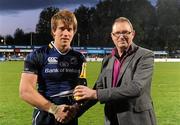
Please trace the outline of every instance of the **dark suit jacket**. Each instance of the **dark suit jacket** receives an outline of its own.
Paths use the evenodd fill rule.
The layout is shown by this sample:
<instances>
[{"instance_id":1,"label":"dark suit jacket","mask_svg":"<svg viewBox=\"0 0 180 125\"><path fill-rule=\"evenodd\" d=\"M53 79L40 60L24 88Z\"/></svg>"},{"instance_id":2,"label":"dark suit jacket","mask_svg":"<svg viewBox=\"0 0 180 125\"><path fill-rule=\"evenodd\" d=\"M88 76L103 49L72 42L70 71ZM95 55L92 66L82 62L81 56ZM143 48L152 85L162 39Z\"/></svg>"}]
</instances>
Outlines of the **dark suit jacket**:
<instances>
[{"instance_id":1,"label":"dark suit jacket","mask_svg":"<svg viewBox=\"0 0 180 125\"><path fill-rule=\"evenodd\" d=\"M151 85L153 70L154 59L154 55L152 51L142 48L132 43L132 52L125 60L121 68L118 79L118 83L117 87L111 87L112 83L112 77L114 60L117 58L114 56L108 56L103 59L102 65L101 72L95 85L95 89L97 89L98 102L105 103L105 125L156 125L155 115L154 113L151 96L150 91L151 93ZM83 106L84 110L86 110L95 103L93 101L89 101Z\"/></svg>"}]
</instances>

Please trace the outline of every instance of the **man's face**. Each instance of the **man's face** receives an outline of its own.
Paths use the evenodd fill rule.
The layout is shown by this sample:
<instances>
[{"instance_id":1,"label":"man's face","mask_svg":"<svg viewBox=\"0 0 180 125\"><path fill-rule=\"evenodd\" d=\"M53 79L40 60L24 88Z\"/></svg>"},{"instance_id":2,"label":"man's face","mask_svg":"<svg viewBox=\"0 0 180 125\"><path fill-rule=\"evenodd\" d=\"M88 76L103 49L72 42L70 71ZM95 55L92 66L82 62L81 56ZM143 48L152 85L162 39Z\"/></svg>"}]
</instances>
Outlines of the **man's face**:
<instances>
[{"instance_id":1,"label":"man's face","mask_svg":"<svg viewBox=\"0 0 180 125\"><path fill-rule=\"evenodd\" d=\"M117 22L113 25L112 30L111 36L113 41L115 45L118 49L123 50L127 49L132 43L132 41L134 37L135 33L134 30L132 30L129 24L130 23L123 21L125 22Z\"/></svg>"},{"instance_id":2,"label":"man's face","mask_svg":"<svg viewBox=\"0 0 180 125\"><path fill-rule=\"evenodd\" d=\"M56 45L56 42L59 46L60 44L60 47L67 48L69 48L74 35L74 33L73 24L72 24L68 26L66 26L60 19L57 23L57 27L53 32L55 43Z\"/></svg>"}]
</instances>

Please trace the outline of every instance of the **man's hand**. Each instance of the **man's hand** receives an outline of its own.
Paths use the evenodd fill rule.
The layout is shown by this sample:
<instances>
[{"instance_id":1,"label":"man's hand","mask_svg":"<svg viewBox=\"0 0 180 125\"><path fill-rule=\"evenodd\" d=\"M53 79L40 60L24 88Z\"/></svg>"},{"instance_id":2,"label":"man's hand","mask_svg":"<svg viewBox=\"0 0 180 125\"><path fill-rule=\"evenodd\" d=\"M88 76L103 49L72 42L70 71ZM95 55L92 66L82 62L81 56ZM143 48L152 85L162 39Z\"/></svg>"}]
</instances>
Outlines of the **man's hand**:
<instances>
[{"instance_id":1,"label":"man's hand","mask_svg":"<svg viewBox=\"0 0 180 125\"><path fill-rule=\"evenodd\" d=\"M91 89L85 86L79 85L77 87L76 85L74 92L73 92L75 100L79 101L80 100L92 100L97 99L97 94L96 90Z\"/></svg>"},{"instance_id":2,"label":"man's hand","mask_svg":"<svg viewBox=\"0 0 180 125\"><path fill-rule=\"evenodd\" d=\"M69 109L69 106L67 105L58 105L57 108L57 110L54 114L56 120L62 123L68 122L70 120L70 116L69 118L70 113L68 109Z\"/></svg>"}]
</instances>

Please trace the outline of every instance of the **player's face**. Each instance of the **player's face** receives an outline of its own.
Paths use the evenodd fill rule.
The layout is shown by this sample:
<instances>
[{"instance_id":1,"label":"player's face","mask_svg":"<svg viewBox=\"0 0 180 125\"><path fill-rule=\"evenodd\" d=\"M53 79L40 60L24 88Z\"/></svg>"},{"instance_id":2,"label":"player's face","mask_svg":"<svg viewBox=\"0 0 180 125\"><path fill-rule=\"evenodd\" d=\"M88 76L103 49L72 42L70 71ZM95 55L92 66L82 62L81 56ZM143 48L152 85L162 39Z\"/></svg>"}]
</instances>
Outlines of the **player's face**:
<instances>
[{"instance_id":1,"label":"player's face","mask_svg":"<svg viewBox=\"0 0 180 125\"><path fill-rule=\"evenodd\" d=\"M55 44L57 48L61 48L65 49L65 51L70 48L70 45L73 38L74 34L73 24L67 26L60 20L58 20L57 25L57 27L53 32Z\"/></svg>"},{"instance_id":2,"label":"player's face","mask_svg":"<svg viewBox=\"0 0 180 125\"><path fill-rule=\"evenodd\" d=\"M112 30L111 36L113 41L115 45L118 49L123 50L127 49L132 43L132 41L134 37L135 33L131 28L128 22L117 22L113 25Z\"/></svg>"}]
</instances>

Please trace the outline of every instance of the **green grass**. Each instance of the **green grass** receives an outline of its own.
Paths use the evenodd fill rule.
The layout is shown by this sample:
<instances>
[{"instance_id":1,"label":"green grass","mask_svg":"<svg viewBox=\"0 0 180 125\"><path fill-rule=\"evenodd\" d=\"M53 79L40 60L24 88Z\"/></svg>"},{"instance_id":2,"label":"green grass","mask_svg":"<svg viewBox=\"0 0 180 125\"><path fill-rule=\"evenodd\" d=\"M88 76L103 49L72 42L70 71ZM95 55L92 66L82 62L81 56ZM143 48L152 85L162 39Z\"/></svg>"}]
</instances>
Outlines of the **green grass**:
<instances>
[{"instance_id":1,"label":"green grass","mask_svg":"<svg viewBox=\"0 0 180 125\"><path fill-rule=\"evenodd\" d=\"M152 97L154 101L154 105L158 123L158 125L180 125L180 63L155 63L153 79L152 88ZM30 125L31 123L32 107L20 99L18 93L19 84L21 72L23 68L23 62L0 62L0 125ZM103 105L98 103L88 110L79 120L79 125L103 125L103 117L104 119L103 110ZM92 87L99 74L100 70L101 63L93 62L88 63L87 71L88 87Z\"/></svg>"},{"instance_id":2,"label":"green grass","mask_svg":"<svg viewBox=\"0 0 180 125\"><path fill-rule=\"evenodd\" d=\"M155 66L153 81L152 92L155 108L156 114L158 121L159 124L157 125L180 125L180 63L156 63Z\"/></svg>"}]
</instances>

